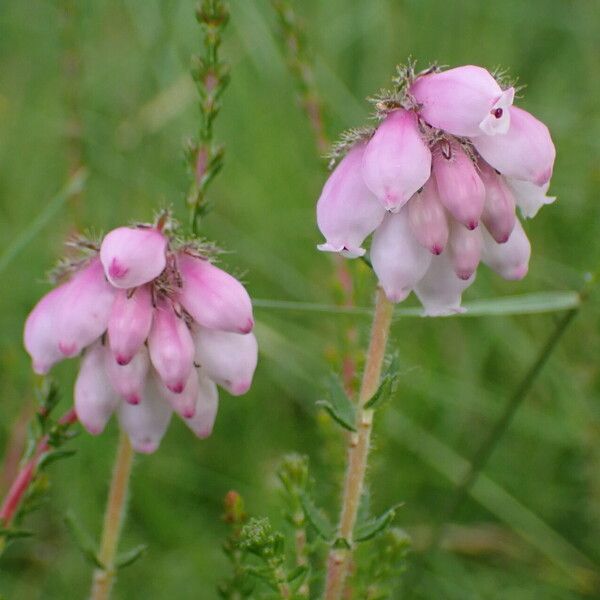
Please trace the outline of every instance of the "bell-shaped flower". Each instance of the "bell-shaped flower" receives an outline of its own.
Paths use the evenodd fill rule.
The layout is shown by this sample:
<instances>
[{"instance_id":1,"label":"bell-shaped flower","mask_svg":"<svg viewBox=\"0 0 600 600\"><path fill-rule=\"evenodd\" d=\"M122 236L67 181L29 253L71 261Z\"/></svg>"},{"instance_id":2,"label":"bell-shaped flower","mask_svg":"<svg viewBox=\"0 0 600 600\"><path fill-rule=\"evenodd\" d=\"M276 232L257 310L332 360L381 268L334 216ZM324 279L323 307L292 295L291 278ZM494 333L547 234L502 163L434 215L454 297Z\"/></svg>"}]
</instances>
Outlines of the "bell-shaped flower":
<instances>
[{"instance_id":1,"label":"bell-shaped flower","mask_svg":"<svg viewBox=\"0 0 600 600\"><path fill-rule=\"evenodd\" d=\"M181 252L178 256L178 267L182 277L182 287L180 293L180 302L187 311L197 323L204 327L240 333L247 333L251 331L254 325L251 301L249 296L243 285L234 277L205 260Z\"/></svg>"},{"instance_id":2,"label":"bell-shaped flower","mask_svg":"<svg viewBox=\"0 0 600 600\"><path fill-rule=\"evenodd\" d=\"M423 189L412 197L408 204L409 221L413 234L419 243L433 254L438 255L442 253L447 244L449 233L448 221L445 210L439 200L435 181L431 176L423 188Z\"/></svg>"},{"instance_id":3,"label":"bell-shaped flower","mask_svg":"<svg viewBox=\"0 0 600 600\"><path fill-rule=\"evenodd\" d=\"M159 276L166 266L166 258L167 238L157 229L150 227L120 227L109 232L103 239L100 250L100 257L107 277L114 287L127 289L139 286L149 282Z\"/></svg>"},{"instance_id":4,"label":"bell-shaped flower","mask_svg":"<svg viewBox=\"0 0 600 600\"><path fill-rule=\"evenodd\" d=\"M258 346L254 333L240 334L198 327L194 335L196 347L195 361L207 376L235 396L245 394L251 386L253 375L256 368L258 356Z\"/></svg>"},{"instance_id":5,"label":"bell-shaped flower","mask_svg":"<svg viewBox=\"0 0 600 600\"><path fill-rule=\"evenodd\" d=\"M509 280L519 280L524 278L527 273L531 251L531 246L526 234L520 222L517 220L514 228L507 242L503 244L498 244L486 230L482 231L484 244L482 258L484 263L503 278Z\"/></svg>"},{"instance_id":6,"label":"bell-shaped flower","mask_svg":"<svg viewBox=\"0 0 600 600\"><path fill-rule=\"evenodd\" d=\"M455 272L458 278L465 281L469 280L476 270L481 258L482 248L482 238L479 228L474 230L469 230L455 222L452 225L449 240L449 256Z\"/></svg>"},{"instance_id":7,"label":"bell-shaped flower","mask_svg":"<svg viewBox=\"0 0 600 600\"><path fill-rule=\"evenodd\" d=\"M548 129L543 123L526 111L514 106L510 108L511 124L507 134L498 136L480 136L472 140L475 147L484 160L503 175L507 177L528 181L540 186L546 184L551 178L555 156L555 148Z\"/></svg>"},{"instance_id":8,"label":"bell-shaped flower","mask_svg":"<svg viewBox=\"0 0 600 600\"><path fill-rule=\"evenodd\" d=\"M405 299L427 270L432 258L431 253L421 246L411 231L407 208L397 213L386 216L383 223L374 234L370 252L370 256L375 273L388 298L392 302L400 302Z\"/></svg>"},{"instance_id":9,"label":"bell-shaped flower","mask_svg":"<svg viewBox=\"0 0 600 600\"><path fill-rule=\"evenodd\" d=\"M457 277L447 252L437 257L432 257L430 266L426 274L417 284L414 291L423 306L425 316L444 316L464 312L465 309L461 307L462 293L475 281L475 273L467 280L463 280Z\"/></svg>"},{"instance_id":10,"label":"bell-shaped flower","mask_svg":"<svg viewBox=\"0 0 600 600\"><path fill-rule=\"evenodd\" d=\"M32 359L33 370L38 374L43 375L47 373L53 365L65 357L58 347L59 337L57 327L57 315L63 301L67 284L64 284L52 290L40 299L27 318L24 329L23 339L25 348Z\"/></svg>"},{"instance_id":11,"label":"bell-shaped flower","mask_svg":"<svg viewBox=\"0 0 600 600\"><path fill-rule=\"evenodd\" d=\"M121 403L118 408L117 414L121 428L127 433L133 448L137 452L149 454L154 452L158 447L168 427L172 413L170 405L165 401L157 387L153 377L147 378L142 402L136 405Z\"/></svg>"},{"instance_id":12,"label":"bell-shaped flower","mask_svg":"<svg viewBox=\"0 0 600 600\"><path fill-rule=\"evenodd\" d=\"M557 197L547 196L546 194L549 187L549 182L541 186L536 185L530 182L514 179L506 178L505 180L509 188L513 191L514 197L523 217L528 218L534 218L542 206L553 203Z\"/></svg>"},{"instance_id":13,"label":"bell-shaped flower","mask_svg":"<svg viewBox=\"0 0 600 600\"><path fill-rule=\"evenodd\" d=\"M503 91L492 75L484 68L471 65L466 65L445 71L426 74L416 78L409 91L420 106L419 112L427 123L454 135L471 137L486 135L506 134L510 125L510 115L508 109L512 104L514 97L514 87Z\"/></svg>"},{"instance_id":14,"label":"bell-shaped flower","mask_svg":"<svg viewBox=\"0 0 600 600\"><path fill-rule=\"evenodd\" d=\"M117 363L121 365L128 364L144 343L149 334L152 323L153 310L151 292L149 286L141 286L130 292L123 290L118 290L110 315L108 323L108 337L110 349Z\"/></svg>"},{"instance_id":15,"label":"bell-shaped flower","mask_svg":"<svg viewBox=\"0 0 600 600\"><path fill-rule=\"evenodd\" d=\"M317 203L317 224L327 242L318 246L321 251L338 252L347 257L352 258L364 255L365 250L362 246L363 240L377 228L385 216L385 210L366 186L361 173L361 166L366 143L362 142L353 147L337 166L327 180Z\"/></svg>"},{"instance_id":16,"label":"bell-shaped flower","mask_svg":"<svg viewBox=\"0 0 600 600\"><path fill-rule=\"evenodd\" d=\"M443 142L436 147L433 154L433 171L437 185L438 195L441 202L457 221L469 229L475 229L478 225L484 207L485 195L485 189L472 160L456 142Z\"/></svg>"},{"instance_id":17,"label":"bell-shaped flower","mask_svg":"<svg viewBox=\"0 0 600 600\"><path fill-rule=\"evenodd\" d=\"M184 421L187 426L192 430L197 437L204 439L211 435L214 425L218 410L218 391L214 382L200 371L198 378L199 387L197 400L195 409L195 413L193 417Z\"/></svg>"},{"instance_id":18,"label":"bell-shaped flower","mask_svg":"<svg viewBox=\"0 0 600 600\"><path fill-rule=\"evenodd\" d=\"M154 314L153 324L148 339L148 345L151 361L165 386L174 393L182 393L193 367L194 351L194 344L188 327L183 317L177 316L171 303L161 298L157 304Z\"/></svg>"},{"instance_id":19,"label":"bell-shaped flower","mask_svg":"<svg viewBox=\"0 0 600 600\"><path fill-rule=\"evenodd\" d=\"M375 133L368 143L364 153L362 173L365 183L387 210L396 211L406 204L413 194L421 188L430 176L431 168L431 152L422 138L415 112L399 109L388 114L378 127Z\"/></svg>"},{"instance_id":20,"label":"bell-shaped flower","mask_svg":"<svg viewBox=\"0 0 600 600\"><path fill-rule=\"evenodd\" d=\"M96 257L87 266L75 274L67 284L62 298L55 325L58 335L58 348L64 357L70 357L75 355L102 335L106 330L110 314L115 298L115 289L106 281L100 261Z\"/></svg>"},{"instance_id":21,"label":"bell-shaped flower","mask_svg":"<svg viewBox=\"0 0 600 600\"><path fill-rule=\"evenodd\" d=\"M515 205L515 198L502 177L497 174L490 166L480 160L480 175L485 187L485 203L482 215L482 221L488 231L497 243L504 243L508 240L516 222Z\"/></svg>"},{"instance_id":22,"label":"bell-shaped flower","mask_svg":"<svg viewBox=\"0 0 600 600\"><path fill-rule=\"evenodd\" d=\"M131 404L137 404L142 401L145 383L150 367L150 362L148 351L143 344L132 359L125 364L119 364L114 358L113 354L107 349L105 354L106 370L109 380L113 388L118 395L127 402Z\"/></svg>"},{"instance_id":23,"label":"bell-shaped flower","mask_svg":"<svg viewBox=\"0 0 600 600\"><path fill-rule=\"evenodd\" d=\"M100 434L104 429L109 419L120 403L119 399L109 380L105 366L107 350L99 340L93 345L87 349L81 363L80 369L75 383L74 396L74 403L78 419L88 432L94 435Z\"/></svg>"},{"instance_id":24,"label":"bell-shaped flower","mask_svg":"<svg viewBox=\"0 0 600 600\"><path fill-rule=\"evenodd\" d=\"M195 414L196 406L199 389L198 376L197 371L194 367L190 373L186 382L185 387L181 393L175 393L167 388L158 380L157 386L163 397L169 404L173 410L185 419L191 419Z\"/></svg>"}]
</instances>

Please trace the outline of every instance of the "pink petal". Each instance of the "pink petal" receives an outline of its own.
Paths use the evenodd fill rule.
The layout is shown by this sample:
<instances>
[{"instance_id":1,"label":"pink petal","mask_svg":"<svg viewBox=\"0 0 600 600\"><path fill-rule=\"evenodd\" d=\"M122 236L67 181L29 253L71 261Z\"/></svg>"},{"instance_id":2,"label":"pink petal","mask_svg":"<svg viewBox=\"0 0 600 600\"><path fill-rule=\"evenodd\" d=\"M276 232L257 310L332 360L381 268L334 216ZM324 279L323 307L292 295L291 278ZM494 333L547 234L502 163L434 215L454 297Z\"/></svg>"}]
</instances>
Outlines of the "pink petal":
<instances>
[{"instance_id":1,"label":"pink petal","mask_svg":"<svg viewBox=\"0 0 600 600\"><path fill-rule=\"evenodd\" d=\"M447 243L449 234L448 220L444 209L439 200L435 181L431 176L420 193L415 194L408 203L409 219L412 232L419 243L433 254L438 255L442 253Z\"/></svg>"},{"instance_id":2,"label":"pink petal","mask_svg":"<svg viewBox=\"0 0 600 600\"><path fill-rule=\"evenodd\" d=\"M153 228L138 228L120 227L108 233L103 239L100 251L100 256L107 278L115 287L127 289L142 285L155 279L164 269L166 265L166 255L167 239L162 233Z\"/></svg>"},{"instance_id":3,"label":"pink petal","mask_svg":"<svg viewBox=\"0 0 600 600\"><path fill-rule=\"evenodd\" d=\"M56 327L58 331L58 347L62 354L67 357L75 355L102 335L106 330L110 314L115 298L115 290L105 279L101 264L98 259L93 259L89 265L77 273L66 286L57 318Z\"/></svg>"},{"instance_id":4,"label":"pink petal","mask_svg":"<svg viewBox=\"0 0 600 600\"><path fill-rule=\"evenodd\" d=\"M110 348L117 363L124 365L128 363L145 342L149 334L152 323L153 309L150 289L147 285L135 289L133 295L128 297L129 292L120 289L117 293L115 301L111 311L108 323L108 336Z\"/></svg>"},{"instance_id":5,"label":"pink petal","mask_svg":"<svg viewBox=\"0 0 600 600\"><path fill-rule=\"evenodd\" d=\"M482 238L479 229L469 230L456 222L452 223L449 241L449 257L455 273L459 279L466 281L470 279L476 270L481 258L482 248Z\"/></svg>"},{"instance_id":6,"label":"pink petal","mask_svg":"<svg viewBox=\"0 0 600 600\"><path fill-rule=\"evenodd\" d=\"M365 183L387 210L396 211L406 204L412 195L422 187L430 176L431 168L431 152L421 136L416 115L412 112L400 109L390 113L378 127L374 135L368 143L363 157L362 172Z\"/></svg>"},{"instance_id":7,"label":"pink petal","mask_svg":"<svg viewBox=\"0 0 600 600\"><path fill-rule=\"evenodd\" d=\"M118 395L127 402L131 404L137 404L142 401L145 384L150 365L149 355L146 347L142 345L138 351L126 365L119 364L110 351L106 351L106 371L110 382L113 388Z\"/></svg>"},{"instance_id":8,"label":"pink petal","mask_svg":"<svg viewBox=\"0 0 600 600\"><path fill-rule=\"evenodd\" d=\"M512 190L517 205L519 206L522 216L526 218L533 218L542 206L553 203L557 198L546 195L549 186L549 182L542 186L538 186L530 182L514 179L510 179L506 178L505 180L508 186Z\"/></svg>"},{"instance_id":9,"label":"pink petal","mask_svg":"<svg viewBox=\"0 0 600 600\"><path fill-rule=\"evenodd\" d=\"M370 256L374 270L390 302L400 302L405 299L427 270L431 261L432 255L418 243L411 230L408 215L408 209L403 209L399 213L387 215L381 226L376 230L371 247Z\"/></svg>"},{"instance_id":10,"label":"pink petal","mask_svg":"<svg viewBox=\"0 0 600 600\"><path fill-rule=\"evenodd\" d=\"M419 112L426 122L435 127L459 136L479 136L486 133L492 135L505 132L509 128L510 117L506 108L511 105L515 93L512 88L503 92L493 76L484 68L471 65L466 65L441 72L428 74L417 78L410 89L411 94L421 106ZM496 112L499 107L502 112Z\"/></svg>"},{"instance_id":11,"label":"pink petal","mask_svg":"<svg viewBox=\"0 0 600 600\"><path fill-rule=\"evenodd\" d=\"M511 120L510 128L506 134L492 137L488 136L480 136L472 140L475 147L484 160L504 176L532 182L540 186L548 182L551 178L555 156L555 149L548 128L540 121L528 112L514 106L509 109Z\"/></svg>"},{"instance_id":12,"label":"pink petal","mask_svg":"<svg viewBox=\"0 0 600 600\"><path fill-rule=\"evenodd\" d=\"M203 439L209 437L212 432L216 418L218 409L218 392L215 383L200 371L199 378L199 389L194 417L184 420L185 424L194 432L196 436Z\"/></svg>"},{"instance_id":13,"label":"pink petal","mask_svg":"<svg viewBox=\"0 0 600 600\"><path fill-rule=\"evenodd\" d=\"M430 268L415 288L415 293L424 307L424 316L445 316L465 312L461 306L462 292L475 281L475 273L469 280L462 280L457 277L448 255L445 253L440 256L432 258Z\"/></svg>"},{"instance_id":14,"label":"pink petal","mask_svg":"<svg viewBox=\"0 0 600 600\"><path fill-rule=\"evenodd\" d=\"M126 403L120 403L118 410L118 415L120 426L128 435L132 446L135 451L146 454L153 453L158 447L168 427L172 413L172 409L157 389L152 377L147 377L143 400L140 404L134 405Z\"/></svg>"},{"instance_id":15,"label":"pink petal","mask_svg":"<svg viewBox=\"0 0 600 600\"><path fill-rule=\"evenodd\" d=\"M33 309L27 318L24 329L24 345L32 360L34 371L41 375L46 374L54 364L64 358L58 347L59 338L57 325L58 321L58 311L63 302L66 288L68 284L64 284L43 296Z\"/></svg>"},{"instance_id":16,"label":"pink petal","mask_svg":"<svg viewBox=\"0 0 600 600\"><path fill-rule=\"evenodd\" d=\"M94 435L100 434L104 429L110 417L120 403L117 395L113 389L108 378L105 367L105 359L107 351L101 342L97 342L86 351L81 363L74 390L74 402L78 419L88 432Z\"/></svg>"},{"instance_id":17,"label":"pink petal","mask_svg":"<svg viewBox=\"0 0 600 600\"><path fill-rule=\"evenodd\" d=\"M194 367L191 372L186 382L185 387L181 393L175 393L167 388L158 380L157 385L164 399L168 402L172 409L185 419L190 419L195 415L197 399L199 391L198 373Z\"/></svg>"},{"instance_id":18,"label":"pink petal","mask_svg":"<svg viewBox=\"0 0 600 600\"><path fill-rule=\"evenodd\" d=\"M471 159L458 144L453 142L438 145L433 154L433 171L437 186L440 201L455 219L470 229L476 228L484 208L485 194L484 186Z\"/></svg>"},{"instance_id":19,"label":"pink petal","mask_svg":"<svg viewBox=\"0 0 600 600\"><path fill-rule=\"evenodd\" d=\"M317 204L317 222L320 230L326 239L326 243L318 246L321 251L339 252L350 258L364 255L365 250L361 247L364 240L381 222L385 214L385 210L366 186L361 175L361 165L366 143L361 143L353 147L334 170L325 184Z\"/></svg>"},{"instance_id":20,"label":"pink petal","mask_svg":"<svg viewBox=\"0 0 600 600\"><path fill-rule=\"evenodd\" d=\"M205 260L181 253L178 258L178 265L183 281L183 286L180 293L180 302L197 323L204 327L240 333L247 333L252 330L254 323L250 298L244 287L237 279Z\"/></svg>"},{"instance_id":21,"label":"pink petal","mask_svg":"<svg viewBox=\"0 0 600 600\"><path fill-rule=\"evenodd\" d=\"M155 310L153 322L148 340L148 344L151 360L162 381L168 389L175 393L182 393L193 367L194 346L190 331L184 320L176 315L171 304L163 299L159 301Z\"/></svg>"},{"instance_id":22,"label":"pink petal","mask_svg":"<svg viewBox=\"0 0 600 600\"><path fill-rule=\"evenodd\" d=\"M488 165L480 160L480 175L485 187L486 195L484 210L482 214L482 220L487 230L498 243L503 243L507 241L514 227L516 219L515 210L515 200L513 195L501 176L500 176Z\"/></svg>"},{"instance_id":23,"label":"pink petal","mask_svg":"<svg viewBox=\"0 0 600 600\"><path fill-rule=\"evenodd\" d=\"M531 251L530 243L524 230L520 222L517 220L514 228L507 242L503 244L497 244L485 229L482 231L484 243L483 255L482 259L485 264L505 279L510 280L519 280L524 278L528 271L528 267Z\"/></svg>"},{"instance_id":24,"label":"pink petal","mask_svg":"<svg viewBox=\"0 0 600 600\"><path fill-rule=\"evenodd\" d=\"M237 396L246 393L251 385L258 358L258 347L256 339L253 333L241 334L208 329L199 327L194 336L196 347L195 360L201 367L206 375L233 395Z\"/></svg>"}]
</instances>

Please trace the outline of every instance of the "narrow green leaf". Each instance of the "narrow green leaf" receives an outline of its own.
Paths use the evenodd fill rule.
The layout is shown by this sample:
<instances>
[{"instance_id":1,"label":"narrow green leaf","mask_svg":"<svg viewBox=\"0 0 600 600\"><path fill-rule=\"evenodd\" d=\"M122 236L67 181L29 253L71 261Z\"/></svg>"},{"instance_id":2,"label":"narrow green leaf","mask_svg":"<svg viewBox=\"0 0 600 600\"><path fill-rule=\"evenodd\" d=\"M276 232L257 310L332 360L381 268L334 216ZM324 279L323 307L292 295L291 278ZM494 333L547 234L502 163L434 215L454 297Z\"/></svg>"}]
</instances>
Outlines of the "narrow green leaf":
<instances>
[{"instance_id":1,"label":"narrow green leaf","mask_svg":"<svg viewBox=\"0 0 600 600\"><path fill-rule=\"evenodd\" d=\"M356 413L354 405L347 395L340 381L337 377L333 376L329 379L328 386L328 400L317 400L317 405L323 407L338 424L349 431L355 432Z\"/></svg>"},{"instance_id":2,"label":"narrow green leaf","mask_svg":"<svg viewBox=\"0 0 600 600\"><path fill-rule=\"evenodd\" d=\"M146 553L148 547L146 544L142 544L135 547L128 551L119 554L115 562L115 566L119 569L132 565Z\"/></svg>"},{"instance_id":3,"label":"narrow green leaf","mask_svg":"<svg viewBox=\"0 0 600 600\"><path fill-rule=\"evenodd\" d=\"M333 538L335 532L335 528L321 510L315 506L311 499L304 493L300 498L306 518L316 531L318 535L326 541L330 542Z\"/></svg>"},{"instance_id":4,"label":"narrow green leaf","mask_svg":"<svg viewBox=\"0 0 600 600\"><path fill-rule=\"evenodd\" d=\"M354 540L357 542L363 542L371 539L389 527L395 517L397 511L401 504L399 504L389 509L381 515L361 523L357 523L354 533Z\"/></svg>"},{"instance_id":5,"label":"narrow green leaf","mask_svg":"<svg viewBox=\"0 0 600 600\"><path fill-rule=\"evenodd\" d=\"M31 537L33 534L33 532L21 529L6 528L0 527L0 537L9 540L14 540L12 539Z\"/></svg>"},{"instance_id":6,"label":"narrow green leaf","mask_svg":"<svg viewBox=\"0 0 600 600\"><path fill-rule=\"evenodd\" d=\"M303 580L308 572L308 565L299 565L293 569L287 576L287 581L292 582L299 578L300 578L300 582Z\"/></svg>"},{"instance_id":7,"label":"narrow green leaf","mask_svg":"<svg viewBox=\"0 0 600 600\"><path fill-rule=\"evenodd\" d=\"M71 534L77 546L84 556L92 565L101 569L105 569L105 567L98 558L97 549L91 537L78 522L74 514L70 511L68 511L64 518L65 523Z\"/></svg>"},{"instance_id":8,"label":"narrow green leaf","mask_svg":"<svg viewBox=\"0 0 600 600\"><path fill-rule=\"evenodd\" d=\"M337 537L334 541L332 545L332 548L336 549L340 549L347 550L351 548L351 546L349 542L346 538L341 537Z\"/></svg>"},{"instance_id":9,"label":"narrow green leaf","mask_svg":"<svg viewBox=\"0 0 600 600\"><path fill-rule=\"evenodd\" d=\"M43 455L39 463L39 468L41 469L45 468L52 463L67 457L73 456L76 452L76 450L68 450L57 450L51 451Z\"/></svg>"}]
</instances>

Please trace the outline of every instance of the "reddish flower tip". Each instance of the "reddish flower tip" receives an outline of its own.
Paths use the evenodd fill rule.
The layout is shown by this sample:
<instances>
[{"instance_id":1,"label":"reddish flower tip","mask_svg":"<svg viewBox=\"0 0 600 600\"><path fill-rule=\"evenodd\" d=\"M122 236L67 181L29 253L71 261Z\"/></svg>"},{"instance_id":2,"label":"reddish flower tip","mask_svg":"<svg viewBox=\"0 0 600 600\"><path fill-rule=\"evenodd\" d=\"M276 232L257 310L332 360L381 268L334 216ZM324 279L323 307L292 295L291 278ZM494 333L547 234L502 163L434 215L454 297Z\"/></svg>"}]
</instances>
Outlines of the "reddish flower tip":
<instances>
[{"instance_id":1,"label":"reddish flower tip","mask_svg":"<svg viewBox=\"0 0 600 600\"><path fill-rule=\"evenodd\" d=\"M140 403L141 399L138 394L134 393L133 393L125 398L128 403L132 405L137 405Z\"/></svg>"},{"instance_id":2,"label":"reddish flower tip","mask_svg":"<svg viewBox=\"0 0 600 600\"><path fill-rule=\"evenodd\" d=\"M123 355L117 355L116 358L117 365L124 366L130 363L132 359L132 357L125 356Z\"/></svg>"},{"instance_id":3,"label":"reddish flower tip","mask_svg":"<svg viewBox=\"0 0 600 600\"><path fill-rule=\"evenodd\" d=\"M477 228L478 226L478 221L474 220L472 220L467 223L467 227L469 230L473 230Z\"/></svg>"},{"instance_id":4,"label":"reddish flower tip","mask_svg":"<svg viewBox=\"0 0 600 600\"><path fill-rule=\"evenodd\" d=\"M457 277L458 275L459 279L466 281L472 276L473 272L461 271L462 272L457 272Z\"/></svg>"},{"instance_id":5,"label":"reddish flower tip","mask_svg":"<svg viewBox=\"0 0 600 600\"><path fill-rule=\"evenodd\" d=\"M246 334L251 332L254 326L254 322L253 319L249 318L245 326L239 329L239 333Z\"/></svg>"},{"instance_id":6,"label":"reddish flower tip","mask_svg":"<svg viewBox=\"0 0 600 600\"><path fill-rule=\"evenodd\" d=\"M114 279L119 279L124 277L128 273L129 269L120 263L119 264L118 260L114 257L110 264L108 271L109 276Z\"/></svg>"},{"instance_id":7,"label":"reddish flower tip","mask_svg":"<svg viewBox=\"0 0 600 600\"><path fill-rule=\"evenodd\" d=\"M433 246L431 249L432 254L436 255L440 255L443 251L443 247L439 245L435 244L437 245L433 245Z\"/></svg>"},{"instance_id":8,"label":"reddish flower tip","mask_svg":"<svg viewBox=\"0 0 600 600\"><path fill-rule=\"evenodd\" d=\"M509 239L510 237L510 233L508 233L496 239L496 240L498 244L502 244L506 243Z\"/></svg>"},{"instance_id":9,"label":"reddish flower tip","mask_svg":"<svg viewBox=\"0 0 600 600\"><path fill-rule=\"evenodd\" d=\"M196 413L196 411L195 407L189 407L191 408L186 408L182 413L183 417L187 419L190 419L194 417Z\"/></svg>"},{"instance_id":10,"label":"reddish flower tip","mask_svg":"<svg viewBox=\"0 0 600 600\"><path fill-rule=\"evenodd\" d=\"M167 386L169 390L176 394L178 394L182 393L185 387L185 383L184 382L180 382L172 386Z\"/></svg>"},{"instance_id":11,"label":"reddish flower tip","mask_svg":"<svg viewBox=\"0 0 600 600\"><path fill-rule=\"evenodd\" d=\"M74 342L70 344L67 344L63 342L59 342L58 347L59 350L64 356L69 357L74 355L76 351L76 345Z\"/></svg>"}]
</instances>

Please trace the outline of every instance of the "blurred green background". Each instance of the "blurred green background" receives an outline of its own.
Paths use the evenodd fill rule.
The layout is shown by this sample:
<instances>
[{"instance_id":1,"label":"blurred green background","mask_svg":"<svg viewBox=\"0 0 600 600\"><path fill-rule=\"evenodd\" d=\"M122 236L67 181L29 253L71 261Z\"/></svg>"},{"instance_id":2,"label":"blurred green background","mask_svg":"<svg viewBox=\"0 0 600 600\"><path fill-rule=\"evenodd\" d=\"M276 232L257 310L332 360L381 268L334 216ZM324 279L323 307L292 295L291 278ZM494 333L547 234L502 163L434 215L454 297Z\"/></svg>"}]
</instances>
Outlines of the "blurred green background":
<instances>
[{"instance_id":1,"label":"blurred green background","mask_svg":"<svg viewBox=\"0 0 600 600\"><path fill-rule=\"evenodd\" d=\"M192 0L96 0L92 2L1 0L0 5L0 256L23 240L14 259L2 265L0 303L0 453L33 405L33 377L20 339L24 317L47 287L42 276L61 254L63 239L76 228L104 231L130 220L149 220L157 206L171 204L181 216L187 183L181 142L198 128L194 91L188 73L191 54L202 46ZM366 122L371 107L362 99L387 85L396 65L411 56L420 63L502 65L527 85L520 103L549 125L559 152L551 192L560 199L526 224L534 249L529 276L522 283L504 282L483 268L465 300L537 291L575 289L586 272L599 268L600 4L595 0L506 0L502 2L415 0L303 0L294 3L304 19L331 135ZM334 511L343 459L341 435L315 409L324 375L339 364L347 329L357 325L359 347L366 345L369 318L256 308L261 353L254 387L244 398L230 398L224 393L213 437L199 442L175 419L158 453L137 459L123 548L147 542L148 555L121 573L114 598L216 598L215 585L228 571L220 546L227 530L220 518L224 493L233 488L244 494L249 511L282 523L274 473L281 456L290 450L309 454L319 497ZM592 297L575 321L497 447L482 479L457 515L449 550L429 561L417 597L458 599L477 598L543 599L593 597L589 581L600 562L600 433L598 308ZM331 258L317 253L314 205L325 176L278 44L276 20L268 0L230 0L232 16L222 52L232 66L232 78L216 128L216 137L227 145L225 168L209 192L217 207L205 221L202 234L229 250L224 265L243 275L253 297L332 304L340 299ZM463 457L471 456L550 333L559 315L426 320L403 318L394 324L392 346L399 350L405 373L395 402L378 417L370 478L374 508L378 511L397 501L406 502L396 521L419 539L446 506ZM25 522L37 537L15 543L0 560L0 592L10 599L86 597L91 571L65 528L62 517L69 508L94 535L98 536L117 434L114 422L99 439L83 434L73 444L78 454L49 468L52 484L49 502ZM87 185L80 198L51 202L79 159L90 169ZM361 264L353 264L358 306L369 306L373 281ZM74 361L54 369L62 391L61 411L70 406Z\"/></svg>"}]
</instances>

